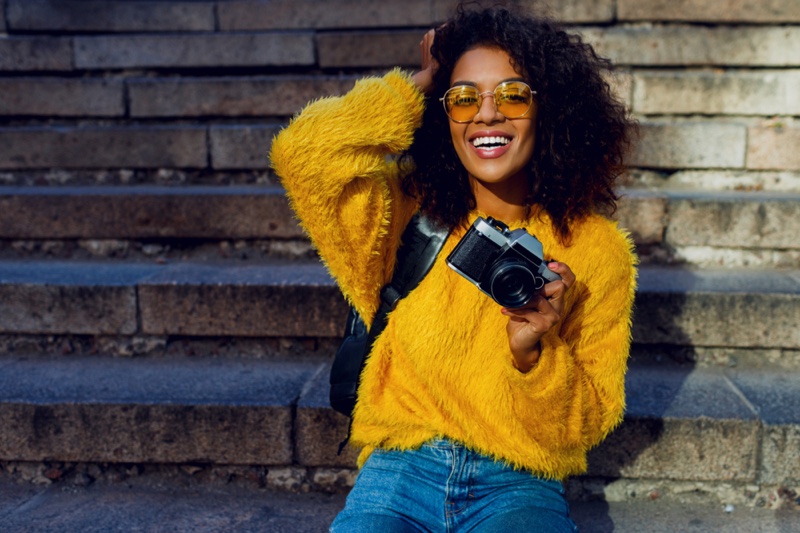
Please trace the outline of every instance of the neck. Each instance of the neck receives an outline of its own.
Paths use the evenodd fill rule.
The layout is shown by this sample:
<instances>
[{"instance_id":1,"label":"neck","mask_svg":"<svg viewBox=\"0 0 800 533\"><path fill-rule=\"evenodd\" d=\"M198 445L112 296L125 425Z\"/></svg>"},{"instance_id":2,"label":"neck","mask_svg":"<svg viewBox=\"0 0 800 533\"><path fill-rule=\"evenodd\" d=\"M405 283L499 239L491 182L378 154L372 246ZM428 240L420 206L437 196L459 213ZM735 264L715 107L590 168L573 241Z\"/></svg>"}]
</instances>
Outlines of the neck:
<instances>
[{"instance_id":1,"label":"neck","mask_svg":"<svg viewBox=\"0 0 800 533\"><path fill-rule=\"evenodd\" d=\"M526 187L521 187L510 182L490 184L483 183L476 179L472 179L472 186L477 210L496 219L507 223L524 220L526 216L526 209L524 203L527 181L525 180Z\"/></svg>"}]
</instances>

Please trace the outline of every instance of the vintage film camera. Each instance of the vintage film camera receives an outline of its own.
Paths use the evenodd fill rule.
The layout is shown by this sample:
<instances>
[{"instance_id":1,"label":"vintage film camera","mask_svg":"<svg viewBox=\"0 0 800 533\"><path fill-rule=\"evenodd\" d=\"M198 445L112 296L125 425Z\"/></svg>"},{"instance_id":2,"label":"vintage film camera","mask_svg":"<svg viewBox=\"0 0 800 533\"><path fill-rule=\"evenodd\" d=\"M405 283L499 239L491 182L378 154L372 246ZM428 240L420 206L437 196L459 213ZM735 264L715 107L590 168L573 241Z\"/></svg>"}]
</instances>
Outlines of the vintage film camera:
<instances>
[{"instance_id":1,"label":"vintage film camera","mask_svg":"<svg viewBox=\"0 0 800 533\"><path fill-rule=\"evenodd\" d=\"M542 288L546 283L561 279L558 274L548 269L543 254L543 247L539 240L524 229L517 229L510 231L507 225L490 217L486 219L479 217L446 259L448 265L471 282L501 305L508 308L517 308L525 306Z\"/></svg>"}]
</instances>

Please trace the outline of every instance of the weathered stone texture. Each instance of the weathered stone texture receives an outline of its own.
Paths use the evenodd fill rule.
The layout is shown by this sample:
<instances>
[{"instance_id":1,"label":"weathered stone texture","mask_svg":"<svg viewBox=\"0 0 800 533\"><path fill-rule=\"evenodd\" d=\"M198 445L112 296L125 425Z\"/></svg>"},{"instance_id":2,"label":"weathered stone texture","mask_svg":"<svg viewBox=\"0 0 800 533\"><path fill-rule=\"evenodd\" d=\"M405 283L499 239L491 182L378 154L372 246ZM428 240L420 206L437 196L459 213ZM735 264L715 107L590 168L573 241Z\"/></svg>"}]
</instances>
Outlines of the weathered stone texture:
<instances>
[{"instance_id":1,"label":"weathered stone texture","mask_svg":"<svg viewBox=\"0 0 800 533\"><path fill-rule=\"evenodd\" d=\"M213 126L210 130L211 165L215 169L265 169L269 167L268 156L273 137L279 132L279 126Z\"/></svg>"},{"instance_id":2,"label":"weathered stone texture","mask_svg":"<svg viewBox=\"0 0 800 533\"><path fill-rule=\"evenodd\" d=\"M742 125L707 122L666 123L649 122L641 124L641 137L635 146L629 161L629 165L652 168L744 168L747 128Z\"/></svg>"},{"instance_id":3,"label":"weathered stone texture","mask_svg":"<svg viewBox=\"0 0 800 533\"><path fill-rule=\"evenodd\" d=\"M637 244L652 244L662 242L666 226L666 214L667 200L664 196L640 193L634 190L622 192L615 217L619 221L621 226L629 231Z\"/></svg>"},{"instance_id":4,"label":"weathered stone texture","mask_svg":"<svg viewBox=\"0 0 800 533\"><path fill-rule=\"evenodd\" d=\"M755 481L758 469L758 449L759 431L757 422L750 420L719 420L703 417L694 419L650 418L629 418L596 449L589 453L589 475L613 477L713 481Z\"/></svg>"},{"instance_id":5,"label":"weathered stone texture","mask_svg":"<svg viewBox=\"0 0 800 533\"><path fill-rule=\"evenodd\" d=\"M49 78L10 78L0 80L0 115L61 116L87 117L96 116L121 116L125 113L124 86L120 80L108 79L71 79Z\"/></svg>"},{"instance_id":6,"label":"weathered stone texture","mask_svg":"<svg viewBox=\"0 0 800 533\"><path fill-rule=\"evenodd\" d=\"M141 322L142 331L147 334L194 335L283 336L340 337L347 310L344 300L335 285L321 266L295 264L269 268L244 266L219 269L197 265L176 265L162 275L149 279L139 287Z\"/></svg>"},{"instance_id":7,"label":"weathered stone texture","mask_svg":"<svg viewBox=\"0 0 800 533\"><path fill-rule=\"evenodd\" d=\"M772 485L780 485L800 483L800 441L800 425L765 425L762 448L761 482Z\"/></svg>"},{"instance_id":8,"label":"weathered stone texture","mask_svg":"<svg viewBox=\"0 0 800 533\"><path fill-rule=\"evenodd\" d=\"M18 31L103 31L118 32L137 31L144 32L167 31L213 31L215 26L214 13L214 2L181 2L117 0L113 2L101 0L8 0L7 15L9 28Z\"/></svg>"},{"instance_id":9,"label":"weathered stone texture","mask_svg":"<svg viewBox=\"0 0 800 533\"><path fill-rule=\"evenodd\" d=\"M635 342L645 344L670 344L688 346L768 347L797 349L800 345L800 331L796 326L800 321L800 284L787 276L769 271L721 270L680 271L660 268L641 269L633 323L633 337Z\"/></svg>"},{"instance_id":10,"label":"weathered stone texture","mask_svg":"<svg viewBox=\"0 0 800 533\"><path fill-rule=\"evenodd\" d=\"M206 128L188 126L160 127L133 127L48 128L44 127L20 128L0 128L0 143L4 148L0 153L0 169L49 168L147 168L176 167L205 168L207 160Z\"/></svg>"},{"instance_id":11,"label":"weathered stone texture","mask_svg":"<svg viewBox=\"0 0 800 533\"><path fill-rule=\"evenodd\" d=\"M372 0L347 0L334 2L326 2L318 0L273 0L269 2L246 0L218 2L218 12L220 29L225 31L291 29L311 29L410 26L428 26L432 24L431 17L430 0L409 0L402 2L376 2Z\"/></svg>"},{"instance_id":12,"label":"weathered stone texture","mask_svg":"<svg viewBox=\"0 0 800 533\"><path fill-rule=\"evenodd\" d=\"M743 22L747 23L762 22L788 23L800 22L800 4L795 0L764 0L757 2L745 0L723 0L711 2L707 0L617 0L617 15L620 20L684 21L703 22Z\"/></svg>"},{"instance_id":13,"label":"weathered stone texture","mask_svg":"<svg viewBox=\"0 0 800 533\"><path fill-rule=\"evenodd\" d=\"M752 128L748 129L747 169L774 170L800 170L800 128L768 127L770 128Z\"/></svg>"},{"instance_id":14,"label":"weathered stone texture","mask_svg":"<svg viewBox=\"0 0 800 533\"><path fill-rule=\"evenodd\" d=\"M0 457L31 461L47 460L146 463L213 462L223 464L290 464L292 459L291 426L292 422L291 409L287 406L249 406L245 409L222 405L154 405L150 404L94 405L90 403L70 403L51 405L7 403L0 412L0 424L5 429L0 436Z\"/></svg>"},{"instance_id":15,"label":"weathered stone texture","mask_svg":"<svg viewBox=\"0 0 800 533\"><path fill-rule=\"evenodd\" d=\"M648 114L760 115L795 115L800 113L800 71L786 71L734 72L719 73L674 71L670 72L642 72L634 74L633 108L637 113Z\"/></svg>"},{"instance_id":16,"label":"weathered stone texture","mask_svg":"<svg viewBox=\"0 0 800 533\"><path fill-rule=\"evenodd\" d=\"M598 53L610 58L617 65L663 66L691 66L722 65L729 66L784 67L800 65L800 58L795 51L800 48L800 27L783 26L779 27L714 27L710 28L682 25L642 25L603 28L576 28L594 46Z\"/></svg>"},{"instance_id":17,"label":"weathered stone texture","mask_svg":"<svg viewBox=\"0 0 800 533\"><path fill-rule=\"evenodd\" d=\"M309 33L276 32L272 33L236 33L165 35L97 36L80 36L75 38L75 67L89 69L154 67L159 68L234 67L297 66L309 66L314 64L313 34Z\"/></svg>"},{"instance_id":18,"label":"weathered stone texture","mask_svg":"<svg viewBox=\"0 0 800 533\"><path fill-rule=\"evenodd\" d=\"M290 210L282 189L246 187L108 187L0 188L0 239L116 239L171 238L235 239L260 238L302 238L303 234Z\"/></svg>"},{"instance_id":19,"label":"weathered stone texture","mask_svg":"<svg viewBox=\"0 0 800 533\"><path fill-rule=\"evenodd\" d=\"M72 69L73 64L72 55L72 42L69 38L53 37L9 37L0 39L0 71L42 71L47 70L62 71Z\"/></svg>"},{"instance_id":20,"label":"weathered stone texture","mask_svg":"<svg viewBox=\"0 0 800 533\"><path fill-rule=\"evenodd\" d=\"M614 0L548 0L540 2L529 2L523 3L524 7L567 23L610 22L614 20ZM452 15L460 0L432 0L433 19L437 22L442 22Z\"/></svg>"},{"instance_id":21,"label":"weathered stone texture","mask_svg":"<svg viewBox=\"0 0 800 533\"><path fill-rule=\"evenodd\" d=\"M308 102L321 97L344 94L354 85L355 77L335 77L203 78L161 79L136 79L128 82L131 117L214 116L290 116L301 110Z\"/></svg>"},{"instance_id":22,"label":"weathered stone texture","mask_svg":"<svg viewBox=\"0 0 800 533\"><path fill-rule=\"evenodd\" d=\"M783 198L755 193L745 193L722 196L717 193L713 195L671 199L669 206L669 223L666 240L670 246L710 246L754 249L800 249L800 202L796 194Z\"/></svg>"},{"instance_id":23,"label":"weathered stone texture","mask_svg":"<svg viewBox=\"0 0 800 533\"><path fill-rule=\"evenodd\" d=\"M419 43L422 36L420 31L401 31L385 31L350 33L340 32L324 33L317 36L318 57L319 65L324 68L343 67L379 67L402 66L418 68L420 59L419 54Z\"/></svg>"}]
</instances>

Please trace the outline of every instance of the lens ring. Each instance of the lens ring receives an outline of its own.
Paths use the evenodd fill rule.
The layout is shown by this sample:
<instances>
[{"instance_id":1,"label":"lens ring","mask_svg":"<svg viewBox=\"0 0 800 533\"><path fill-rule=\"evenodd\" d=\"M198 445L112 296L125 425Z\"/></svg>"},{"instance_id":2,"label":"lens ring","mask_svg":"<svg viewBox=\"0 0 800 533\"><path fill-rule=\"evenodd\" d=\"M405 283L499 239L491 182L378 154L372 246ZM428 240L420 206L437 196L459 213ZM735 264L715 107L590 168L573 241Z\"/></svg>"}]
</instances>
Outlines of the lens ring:
<instances>
[{"instance_id":1,"label":"lens ring","mask_svg":"<svg viewBox=\"0 0 800 533\"><path fill-rule=\"evenodd\" d=\"M471 122L478 113L482 102L482 98L476 87L469 85L457 85L447 90L441 99L446 113L451 120L460 123L466 123ZM464 99L472 100L471 104L463 103ZM460 98L462 103L458 103Z\"/></svg>"},{"instance_id":2,"label":"lens ring","mask_svg":"<svg viewBox=\"0 0 800 533\"><path fill-rule=\"evenodd\" d=\"M492 266L488 274L488 288L493 299L501 305L511 308L518 308L527 304L536 295L536 277L523 261L511 259L513 260L500 261Z\"/></svg>"},{"instance_id":3,"label":"lens ring","mask_svg":"<svg viewBox=\"0 0 800 533\"><path fill-rule=\"evenodd\" d=\"M512 119L521 118L528 114L533 105L533 95L534 93L529 85L521 81L510 81L502 83L495 88L494 95L494 99L497 110L507 118ZM521 99L521 101L510 101L508 100Z\"/></svg>"}]
</instances>

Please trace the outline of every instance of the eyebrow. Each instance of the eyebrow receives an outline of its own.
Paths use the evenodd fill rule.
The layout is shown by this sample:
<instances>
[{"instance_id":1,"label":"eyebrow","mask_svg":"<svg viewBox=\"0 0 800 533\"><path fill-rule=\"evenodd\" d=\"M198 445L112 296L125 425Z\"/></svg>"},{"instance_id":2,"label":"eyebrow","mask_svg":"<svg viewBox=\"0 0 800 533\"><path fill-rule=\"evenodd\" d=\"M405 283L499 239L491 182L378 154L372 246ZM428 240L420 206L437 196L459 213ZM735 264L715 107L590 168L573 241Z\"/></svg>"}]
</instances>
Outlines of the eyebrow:
<instances>
[{"instance_id":1,"label":"eyebrow","mask_svg":"<svg viewBox=\"0 0 800 533\"><path fill-rule=\"evenodd\" d=\"M453 83L452 82L451 87L462 86L466 85L467 86L471 86L477 88L477 83L470 81L457 81ZM525 79L521 77L514 77L508 78L500 81L497 85L504 83L513 81L517 81L527 83Z\"/></svg>"}]
</instances>

